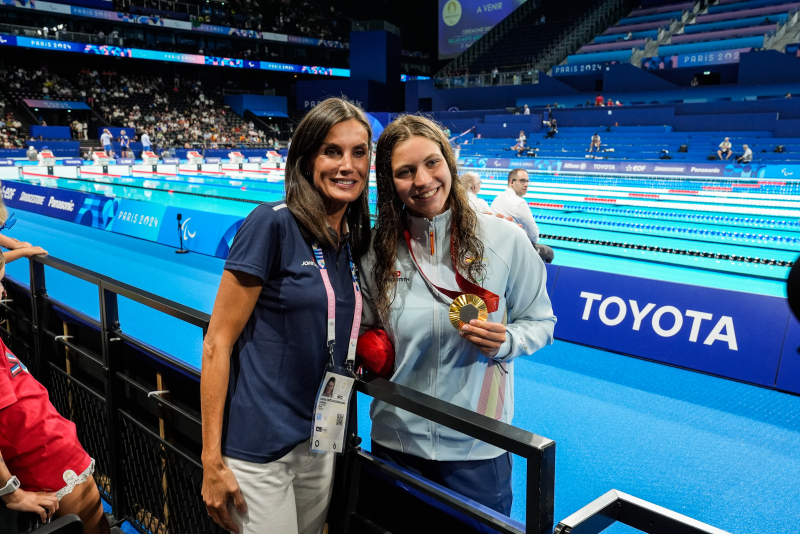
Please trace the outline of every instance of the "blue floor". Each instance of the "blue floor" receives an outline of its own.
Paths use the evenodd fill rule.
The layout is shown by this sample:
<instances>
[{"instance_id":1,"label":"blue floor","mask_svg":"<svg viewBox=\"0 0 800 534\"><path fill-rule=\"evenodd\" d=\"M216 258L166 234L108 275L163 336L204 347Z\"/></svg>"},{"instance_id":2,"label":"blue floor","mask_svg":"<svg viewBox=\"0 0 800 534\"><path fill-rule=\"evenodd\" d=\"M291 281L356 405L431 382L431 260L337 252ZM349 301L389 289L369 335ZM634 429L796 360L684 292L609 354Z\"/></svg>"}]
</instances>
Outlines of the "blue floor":
<instances>
[{"instance_id":1,"label":"blue floor","mask_svg":"<svg viewBox=\"0 0 800 534\"><path fill-rule=\"evenodd\" d=\"M556 520L562 519L610 489L618 489L731 532L754 533L797 532L800 528L800 398L759 388L558 341L533 356L520 359L516 365L516 425L557 441ZM27 213L20 220L10 235L43 246L53 255L210 313L224 261L194 254L176 255L173 248ZM201 342L199 330L162 320L164 316L124 301L120 304L122 329L199 367ZM48 293L85 312L97 316L96 290L48 270ZM514 519L524 520L525 463L517 457L514 468ZM20 260L8 266L8 274L17 280L28 281L28 262ZM360 400L360 434L366 435L369 425L366 400ZM612 527L609 532L631 532L628 528Z\"/></svg>"}]
</instances>

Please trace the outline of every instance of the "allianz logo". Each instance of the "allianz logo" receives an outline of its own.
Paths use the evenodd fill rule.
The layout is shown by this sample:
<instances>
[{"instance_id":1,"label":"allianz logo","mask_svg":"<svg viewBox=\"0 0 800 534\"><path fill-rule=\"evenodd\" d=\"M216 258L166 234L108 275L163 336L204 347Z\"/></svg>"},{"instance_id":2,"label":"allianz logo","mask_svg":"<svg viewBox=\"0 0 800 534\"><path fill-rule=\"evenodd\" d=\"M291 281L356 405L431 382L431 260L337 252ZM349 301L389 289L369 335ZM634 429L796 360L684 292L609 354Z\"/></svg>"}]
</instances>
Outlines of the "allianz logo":
<instances>
[{"instance_id":1,"label":"allianz logo","mask_svg":"<svg viewBox=\"0 0 800 534\"><path fill-rule=\"evenodd\" d=\"M602 295L588 292L581 292L580 297L586 299L582 319L586 321L590 320L594 301L601 301L597 309L597 315L602 323L608 326L616 326L623 322L627 315L629 305L633 320L632 329L639 332L642 324L649 315L655 309L648 322L656 334L662 337L672 337L683 331L684 317L692 319L687 339L691 342L698 342L703 321L714 321L713 314L688 309L683 312L672 306L663 306L656 309L656 304L650 303L641 308L636 300L630 300L626 301L619 297L613 296L603 299ZM703 341L703 345L711 345L718 341L727 343L730 350L738 351L738 347L732 317L722 315L716 322L714 326ZM672 320L668 319L663 322L672 325L668 328L663 328L662 321L663 315L672 315ZM611 310L607 309L614 304Z\"/></svg>"},{"instance_id":2,"label":"allianz logo","mask_svg":"<svg viewBox=\"0 0 800 534\"><path fill-rule=\"evenodd\" d=\"M14 197L16 190L15 188L7 187L3 187L2 190L3 199L6 200L12 200Z\"/></svg>"},{"instance_id":3,"label":"allianz logo","mask_svg":"<svg viewBox=\"0 0 800 534\"><path fill-rule=\"evenodd\" d=\"M585 170L586 168L586 163L579 163L581 164L565 162L563 165L564 170L565 169L574 169Z\"/></svg>"}]
</instances>

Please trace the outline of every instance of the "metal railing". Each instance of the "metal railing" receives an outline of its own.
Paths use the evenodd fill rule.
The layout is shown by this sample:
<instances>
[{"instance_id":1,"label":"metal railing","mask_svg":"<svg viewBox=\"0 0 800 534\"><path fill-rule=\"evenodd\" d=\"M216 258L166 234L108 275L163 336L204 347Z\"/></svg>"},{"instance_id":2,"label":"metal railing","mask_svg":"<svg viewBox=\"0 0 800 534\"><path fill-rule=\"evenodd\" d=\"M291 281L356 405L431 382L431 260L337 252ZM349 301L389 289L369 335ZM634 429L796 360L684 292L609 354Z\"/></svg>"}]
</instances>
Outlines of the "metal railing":
<instances>
[{"instance_id":1,"label":"metal railing","mask_svg":"<svg viewBox=\"0 0 800 534\"><path fill-rule=\"evenodd\" d=\"M78 434L89 455L97 460L95 479L117 518L126 518L143 534L223 534L207 515L200 493L202 483L198 369L127 334L120 323L119 302L120 297L193 326L206 333L210 315L51 256L30 257L29 286L9 278L6 283L9 298L0 303L0 336L47 389L57 410L76 424ZM355 413L344 457L337 464L337 483L347 491L338 491L331 509L332 532L350 533L350 525L365 521L357 504L361 469L378 469L463 515L506 534L551 533L554 522L555 442L446 402L378 378L362 377L355 385L357 391L523 457L527 459L527 526L524 531L487 513L360 450ZM90 317L48 296L44 268L74 277L97 288L99 318ZM172 390L173 397L159 395L166 389Z\"/></svg>"},{"instance_id":2,"label":"metal railing","mask_svg":"<svg viewBox=\"0 0 800 534\"><path fill-rule=\"evenodd\" d=\"M475 74L434 78L434 84L436 89L445 89L475 87L484 87L514 85L522 85L538 83L539 77L539 72L535 70L521 70L523 71L503 72L499 72L496 78L490 73Z\"/></svg>"},{"instance_id":3,"label":"metal railing","mask_svg":"<svg viewBox=\"0 0 800 534\"><path fill-rule=\"evenodd\" d=\"M622 523L646 533L695 534L730 534L726 532L683 515L615 490L611 490L560 522L555 529L554 534L598 534L617 522Z\"/></svg>"}]
</instances>

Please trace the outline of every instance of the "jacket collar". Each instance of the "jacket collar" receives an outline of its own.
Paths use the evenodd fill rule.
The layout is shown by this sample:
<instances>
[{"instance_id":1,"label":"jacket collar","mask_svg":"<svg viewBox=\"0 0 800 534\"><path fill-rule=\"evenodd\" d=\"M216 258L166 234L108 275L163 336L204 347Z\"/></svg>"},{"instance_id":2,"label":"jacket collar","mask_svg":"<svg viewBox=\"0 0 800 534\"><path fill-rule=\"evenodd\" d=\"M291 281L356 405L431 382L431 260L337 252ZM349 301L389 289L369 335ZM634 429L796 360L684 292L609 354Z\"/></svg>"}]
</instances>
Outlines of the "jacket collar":
<instances>
[{"instance_id":1,"label":"jacket collar","mask_svg":"<svg viewBox=\"0 0 800 534\"><path fill-rule=\"evenodd\" d=\"M449 233L451 221L451 210L447 209L446 211L436 216L432 219L428 219L423 217L417 217L412 215L407 211L405 212L408 228L412 238L423 238L428 239L429 232L432 228L437 235L444 235L444 233Z\"/></svg>"}]
</instances>

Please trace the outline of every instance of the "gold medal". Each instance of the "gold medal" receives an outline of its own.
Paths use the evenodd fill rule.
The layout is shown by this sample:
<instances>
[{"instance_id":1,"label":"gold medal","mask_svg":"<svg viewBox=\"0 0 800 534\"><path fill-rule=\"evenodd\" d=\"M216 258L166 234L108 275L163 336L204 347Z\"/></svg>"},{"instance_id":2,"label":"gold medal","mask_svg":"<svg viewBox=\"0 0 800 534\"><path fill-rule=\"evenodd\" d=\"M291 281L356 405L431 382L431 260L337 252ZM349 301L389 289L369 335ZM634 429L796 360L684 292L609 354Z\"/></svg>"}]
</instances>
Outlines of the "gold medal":
<instances>
[{"instance_id":1,"label":"gold medal","mask_svg":"<svg viewBox=\"0 0 800 534\"><path fill-rule=\"evenodd\" d=\"M473 294L463 294L454 300L449 309L449 316L451 324L460 331L465 324L469 324L472 319L484 321L488 319L488 311L485 302L479 297Z\"/></svg>"}]
</instances>

